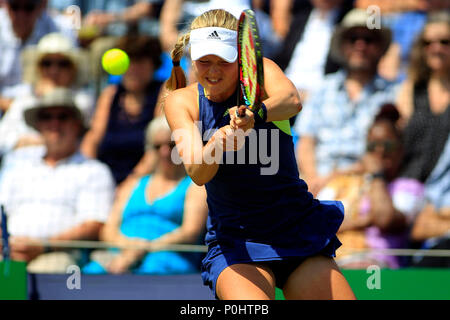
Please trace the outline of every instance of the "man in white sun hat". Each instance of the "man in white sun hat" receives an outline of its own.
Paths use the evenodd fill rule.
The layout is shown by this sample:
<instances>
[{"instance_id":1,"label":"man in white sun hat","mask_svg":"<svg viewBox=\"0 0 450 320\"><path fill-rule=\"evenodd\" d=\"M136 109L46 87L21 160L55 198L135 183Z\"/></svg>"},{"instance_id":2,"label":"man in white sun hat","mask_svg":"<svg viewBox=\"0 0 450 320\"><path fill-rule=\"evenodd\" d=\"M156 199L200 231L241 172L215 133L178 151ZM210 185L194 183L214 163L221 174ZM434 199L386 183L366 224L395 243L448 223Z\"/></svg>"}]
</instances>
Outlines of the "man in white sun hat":
<instances>
[{"instance_id":1,"label":"man in white sun hat","mask_svg":"<svg viewBox=\"0 0 450 320\"><path fill-rule=\"evenodd\" d=\"M0 203L4 205L7 213L11 238L11 259L28 262L28 272L65 272L68 265L76 264L79 251L63 251L32 244L31 241L42 240L94 240L98 238L98 234L109 213L114 193L114 185L111 174L105 165L96 160L86 158L78 151L80 139L86 128L83 115L74 102L71 89L57 88L43 96L33 107L26 110L24 116L27 124L36 129L43 137L44 145L22 148L8 155L5 160L0 181Z\"/></svg>"},{"instance_id":2,"label":"man in white sun hat","mask_svg":"<svg viewBox=\"0 0 450 320\"><path fill-rule=\"evenodd\" d=\"M70 26L66 25L63 21L52 16L46 10L47 0L5 0L3 6L0 6L0 70L0 114L7 111L10 105L12 99L20 95L16 86L21 83L22 77L22 71L21 54L25 48L31 45L35 45L47 34L54 32L61 32L71 39L75 45L76 41L75 30Z\"/></svg>"},{"instance_id":3,"label":"man in white sun hat","mask_svg":"<svg viewBox=\"0 0 450 320\"><path fill-rule=\"evenodd\" d=\"M64 87L73 89L74 100L86 116L90 117L94 108L95 100L93 92L85 86L89 80L90 73L89 62L86 52L74 46L69 38L60 33L50 33L42 38L36 46L30 46L25 49L22 55L24 73L23 82L20 86L20 95L13 100L8 111L0 121L0 156L14 149L25 146L43 143L40 135L32 128L26 124L23 118L23 111L39 97L56 87Z\"/></svg>"},{"instance_id":4,"label":"man in white sun hat","mask_svg":"<svg viewBox=\"0 0 450 320\"><path fill-rule=\"evenodd\" d=\"M299 137L296 151L301 175L308 182L311 191L315 194L325 185L333 174L339 171L356 169L357 162L364 152L368 127L372 122L382 104L394 101L396 95L397 85L382 78L377 73L378 63L388 48L391 41L391 33L389 29L382 27L378 29L369 28L371 16L364 9L353 9L344 18L333 34L330 47L330 55L341 65L341 69L335 73L327 75L318 90L305 103L303 112L297 117L294 128Z\"/></svg>"}]
</instances>

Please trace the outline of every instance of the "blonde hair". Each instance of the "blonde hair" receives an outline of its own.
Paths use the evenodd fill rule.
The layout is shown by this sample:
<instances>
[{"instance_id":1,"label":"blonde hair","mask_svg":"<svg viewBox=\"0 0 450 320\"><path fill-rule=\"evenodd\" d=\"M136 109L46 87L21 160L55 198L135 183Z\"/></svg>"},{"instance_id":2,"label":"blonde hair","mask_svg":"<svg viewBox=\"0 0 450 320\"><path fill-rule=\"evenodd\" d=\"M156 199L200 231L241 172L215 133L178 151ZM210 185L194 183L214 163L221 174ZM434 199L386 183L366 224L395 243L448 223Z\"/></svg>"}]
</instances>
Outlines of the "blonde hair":
<instances>
[{"instance_id":1,"label":"blonde hair","mask_svg":"<svg viewBox=\"0 0 450 320\"><path fill-rule=\"evenodd\" d=\"M230 13L222 9L214 9L206 12L194 19L191 24L190 29L191 30L208 27L220 27L232 30L237 30L238 20ZM180 61L183 56L186 47L189 43L190 37L190 31L185 34L180 36L171 53L171 57L174 64L170 78L167 80L166 87L170 90L175 90L181 88L186 87L186 77L182 69L179 65Z\"/></svg>"},{"instance_id":2,"label":"blonde hair","mask_svg":"<svg viewBox=\"0 0 450 320\"><path fill-rule=\"evenodd\" d=\"M169 126L166 118L163 114L151 120L149 124L147 126L145 132L145 150L151 150L153 146L153 139L158 132L163 131L171 132L171 130Z\"/></svg>"}]
</instances>

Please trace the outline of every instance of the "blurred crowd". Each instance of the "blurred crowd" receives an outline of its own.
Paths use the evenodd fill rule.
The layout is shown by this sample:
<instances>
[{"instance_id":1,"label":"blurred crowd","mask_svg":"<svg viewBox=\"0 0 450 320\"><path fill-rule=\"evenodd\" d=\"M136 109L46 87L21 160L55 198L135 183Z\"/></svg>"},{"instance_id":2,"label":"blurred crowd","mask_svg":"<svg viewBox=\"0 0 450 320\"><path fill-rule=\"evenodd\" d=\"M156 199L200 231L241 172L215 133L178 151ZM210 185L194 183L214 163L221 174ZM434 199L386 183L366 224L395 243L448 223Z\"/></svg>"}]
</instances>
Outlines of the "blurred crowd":
<instances>
[{"instance_id":1,"label":"blurred crowd","mask_svg":"<svg viewBox=\"0 0 450 320\"><path fill-rule=\"evenodd\" d=\"M343 201L346 214L338 235L343 244L336 259L343 268L364 268L374 264L388 269L410 266L431 267L450 267L450 257L396 256L383 253L382 249L450 249L450 1L446 0L215 0L204 1L162 0L0 0L0 202L7 212L12 259L26 261L30 272L60 273L73 264L81 265L84 273L137 273L166 274L198 272L202 254L170 251L148 252L141 247L157 248L169 244L202 244L207 214L206 191L192 182L181 165L173 161L176 151L161 103L166 93L164 83L170 76L172 65L170 53L179 35L194 17L210 9L223 8L238 17L242 10L252 8L256 14L265 56L275 61L296 86L302 99L303 111L290 120L300 175L318 199ZM103 241L124 248L105 250L66 250L31 243L38 239ZM101 67L102 54L113 47L126 51L131 61L127 72L119 77L108 74ZM351 249L378 249L367 255L351 255ZM190 63L187 53L180 64L189 75Z\"/></svg>"}]
</instances>

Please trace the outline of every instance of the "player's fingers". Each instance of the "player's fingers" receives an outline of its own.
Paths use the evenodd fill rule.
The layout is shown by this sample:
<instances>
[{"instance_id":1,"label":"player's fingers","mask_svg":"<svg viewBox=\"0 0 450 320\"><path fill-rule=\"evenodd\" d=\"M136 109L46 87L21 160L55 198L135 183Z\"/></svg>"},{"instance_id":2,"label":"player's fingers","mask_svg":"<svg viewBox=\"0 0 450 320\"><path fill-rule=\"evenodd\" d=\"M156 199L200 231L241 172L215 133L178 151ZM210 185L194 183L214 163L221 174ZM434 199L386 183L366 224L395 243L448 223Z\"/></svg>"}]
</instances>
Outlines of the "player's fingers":
<instances>
[{"instance_id":1,"label":"player's fingers","mask_svg":"<svg viewBox=\"0 0 450 320\"><path fill-rule=\"evenodd\" d=\"M255 120L253 116L251 117L246 116L246 117L241 119L240 121L238 120L236 120L236 129L241 129L245 132L246 132L250 129L254 128Z\"/></svg>"},{"instance_id":2,"label":"player's fingers","mask_svg":"<svg viewBox=\"0 0 450 320\"><path fill-rule=\"evenodd\" d=\"M255 124L255 120L253 118L252 120L248 126L246 127L244 131L246 136L247 136L251 133L253 129Z\"/></svg>"},{"instance_id":3,"label":"player's fingers","mask_svg":"<svg viewBox=\"0 0 450 320\"><path fill-rule=\"evenodd\" d=\"M236 119L235 117L231 119L230 122L230 126L232 130L236 130L238 127L237 122L236 124Z\"/></svg>"}]
</instances>

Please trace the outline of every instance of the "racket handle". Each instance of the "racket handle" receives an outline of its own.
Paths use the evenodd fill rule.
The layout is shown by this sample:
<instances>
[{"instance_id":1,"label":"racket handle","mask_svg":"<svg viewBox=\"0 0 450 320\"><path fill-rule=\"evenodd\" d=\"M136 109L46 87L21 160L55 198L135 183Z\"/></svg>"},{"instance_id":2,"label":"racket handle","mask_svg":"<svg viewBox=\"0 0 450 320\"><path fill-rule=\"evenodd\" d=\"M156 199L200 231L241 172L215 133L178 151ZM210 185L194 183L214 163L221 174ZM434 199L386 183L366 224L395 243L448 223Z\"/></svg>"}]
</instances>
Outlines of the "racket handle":
<instances>
[{"instance_id":1,"label":"racket handle","mask_svg":"<svg viewBox=\"0 0 450 320\"><path fill-rule=\"evenodd\" d=\"M242 108L242 110L239 106L236 110L236 116L240 118L246 117L245 116L245 108Z\"/></svg>"}]
</instances>

